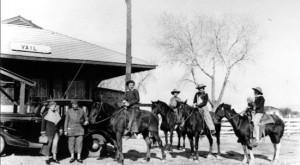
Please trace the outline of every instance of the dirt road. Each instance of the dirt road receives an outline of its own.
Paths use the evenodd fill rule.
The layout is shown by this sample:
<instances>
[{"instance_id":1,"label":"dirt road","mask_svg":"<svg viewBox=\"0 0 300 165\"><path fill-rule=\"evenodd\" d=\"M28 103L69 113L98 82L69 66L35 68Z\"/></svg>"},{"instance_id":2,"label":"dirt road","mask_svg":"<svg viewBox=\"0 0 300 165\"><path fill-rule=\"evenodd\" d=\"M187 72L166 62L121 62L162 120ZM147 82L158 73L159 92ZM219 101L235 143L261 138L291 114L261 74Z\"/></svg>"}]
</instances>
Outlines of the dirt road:
<instances>
[{"instance_id":1,"label":"dirt road","mask_svg":"<svg viewBox=\"0 0 300 165\"><path fill-rule=\"evenodd\" d=\"M199 151L200 149L200 157L198 161L193 161L189 153L183 150L177 150L174 148L173 152L167 152L167 159L163 161L161 159L161 153L159 149L155 148L151 150L151 158L150 162L146 162L144 159L146 152L146 148L145 143L143 139L130 139L123 142L124 146L125 164L130 165L146 164L150 165L159 164L186 165L202 164L209 165L221 165L227 164L229 165L242 164L241 161L243 158L243 154L241 145L237 143L237 138L233 135L227 135L221 137L221 145L222 157L219 159L216 158L208 159L206 157L208 149L208 141L205 137L200 140ZM300 135L291 135L293 136L283 138L280 156L280 162L277 164L286 165L293 165L300 164ZM38 154L34 155L26 153L24 154L13 154L1 157L1 165L40 165L45 164L45 157ZM268 138L267 138L254 150L255 158L256 156L255 164L270 164L270 161L273 155L273 147ZM118 163L113 160L113 157L108 157L101 160L96 160L96 158L88 158L84 160L84 165L117 165ZM65 165L69 164L69 157L60 161L60 165ZM189 148L188 141L186 139L186 147ZM177 144L177 140L175 137L174 144ZM214 145L214 152L216 152L216 145ZM72 163L75 164L80 164L78 163Z\"/></svg>"}]
</instances>

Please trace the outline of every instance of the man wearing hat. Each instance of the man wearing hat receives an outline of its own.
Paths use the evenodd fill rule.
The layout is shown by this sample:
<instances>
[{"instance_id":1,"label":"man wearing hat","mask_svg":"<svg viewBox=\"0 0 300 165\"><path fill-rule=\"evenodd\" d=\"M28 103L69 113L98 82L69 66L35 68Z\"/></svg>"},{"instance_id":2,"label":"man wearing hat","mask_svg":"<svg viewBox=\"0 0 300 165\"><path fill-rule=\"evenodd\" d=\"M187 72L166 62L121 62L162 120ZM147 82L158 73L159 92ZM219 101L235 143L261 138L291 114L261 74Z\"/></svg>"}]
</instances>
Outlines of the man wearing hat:
<instances>
[{"instance_id":1,"label":"man wearing hat","mask_svg":"<svg viewBox=\"0 0 300 165\"><path fill-rule=\"evenodd\" d=\"M179 90L175 89L174 88L171 92L172 96L173 95L170 100L169 105L175 112L177 117L177 121L178 119L178 112L176 106L177 108L177 102L180 102L181 100L178 96L180 92Z\"/></svg>"},{"instance_id":2,"label":"man wearing hat","mask_svg":"<svg viewBox=\"0 0 300 165\"><path fill-rule=\"evenodd\" d=\"M264 106L265 100L263 96L262 88L258 87L254 87L256 88L252 88L254 93L254 105L253 107L255 115L254 116L252 120L254 125L253 135L254 139L252 140L252 144L254 147L257 146L257 141L258 141L260 137L259 132L259 124L262 117L264 113Z\"/></svg>"},{"instance_id":3,"label":"man wearing hat","mask_svg":"<svg viewBox=\"0 0 300 165\"><path fill-rule=\"evenodd\" d=\"M139 93L137 89L134 89L135 83L133 80L130 80L126 82L126 86L127 88L125 92L123 103L123 107L124 105L130 113L129 122L127 127L124 133L126 135L130 133L138 133L138 129L135 117L136 111L139 110L139 106L138 105L140 100Z\"/></svg>"},{"instance_id":4,"label":"man wearing hat","mask_svg":"<svg viewBox=\"0 0 300 165\"><path fill-rule=\"evenodd\" d=\"M213 121L209 112L209 108L207 104L208 102L208 95L205 91L205 89L206 85L202 84L200 84L196 86L196 89L198 89L198 92L195 94L193 104L194 102L194 106L198 108L198 109L203 111L203 117L205 122L210 130L212 135L216 133L215 128Z\"/></svg>"},{"instance_id":5,"label":"man wearing hat","mask_svg":"<svg viewBox=\"0 0 300 165\"><path fill-rule=\"evenodd\" d=\"M83 109L82 109L78 106L78 102L76 100L72 100L71 102L72 106L66 113L64 126L65 134L68 138L68 145L69 151L71 155L70 163L74 162L76 160L74 156L75 153L77 153L77 160L80 164L81 163L83 162L81 158L82 147L84 131L83 125L87 125L88 124L88 120L87 115Z\"/></svg>"}]
</instances>

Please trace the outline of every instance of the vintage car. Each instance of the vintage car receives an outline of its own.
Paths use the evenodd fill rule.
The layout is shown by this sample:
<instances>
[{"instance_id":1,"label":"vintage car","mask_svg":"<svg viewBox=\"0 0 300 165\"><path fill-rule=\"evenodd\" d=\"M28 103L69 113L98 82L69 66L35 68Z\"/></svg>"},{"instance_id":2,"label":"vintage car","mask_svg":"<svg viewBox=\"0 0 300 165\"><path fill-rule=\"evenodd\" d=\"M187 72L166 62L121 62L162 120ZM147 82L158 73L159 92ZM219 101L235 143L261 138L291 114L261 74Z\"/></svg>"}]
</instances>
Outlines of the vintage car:
<instances>
[{"instance_id":1,"label":"vintage car","mask_svg":"<svg viewBox=\"0 0 300 165\"><path fill-rule=\"evenodd\" d=\"M2 155L7 149L12 147L17 149L28 148L41 148L42 144L38 143L38 139L40 135L41 125L41 114L40 114L43 109L42 107L47 105L51 101L55 101L59 107L60 112L64 120L64 115L67 110L70 106L71 99L54 99L50 100L47 100L36 112L32 113L21 114L17 113L0 113L0 155ZM99 156L102 146L106 144L106 141L101 130L91 126L87 126L84 141L84 152L90 156ZM89 113L92 104L92 100L78 100L78 105ZM58 152L67 152L67 138L64 136L62 136L60 142L61 144Z\"/></svg>"}]
</instances>

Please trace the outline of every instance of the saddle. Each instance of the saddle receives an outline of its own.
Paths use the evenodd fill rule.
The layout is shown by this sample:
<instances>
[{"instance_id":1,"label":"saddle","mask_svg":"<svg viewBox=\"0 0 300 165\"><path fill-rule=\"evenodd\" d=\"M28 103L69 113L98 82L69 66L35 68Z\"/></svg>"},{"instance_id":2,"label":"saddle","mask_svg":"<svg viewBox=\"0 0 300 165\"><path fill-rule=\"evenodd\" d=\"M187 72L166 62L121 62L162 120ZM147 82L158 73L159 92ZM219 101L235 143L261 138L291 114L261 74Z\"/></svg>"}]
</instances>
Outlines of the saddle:
<instances>
[{"instance_id":1,"label":"saddle","mask_svg":"<svg viewBox=\"0 0 300 165\"><path fill-rule=\"evenodd\" d=\"M275 123L275 116L268 114L264 113L260 121L259 126L259 132L260 138L264 137L265 135L265 128L266 124L270 124Z\"/></svg>"},{"instance_id":2,"label":"saddle","mask_svg":"<svg viewBox=\"0 0 300 165\"><path fill-rule=\"evenodd\" d=\"M261 119L259 124L262 125L270 124L271 123L275 123L275 120L273 116L269 114L264 113Z\"/></svg>"}]
</instances>

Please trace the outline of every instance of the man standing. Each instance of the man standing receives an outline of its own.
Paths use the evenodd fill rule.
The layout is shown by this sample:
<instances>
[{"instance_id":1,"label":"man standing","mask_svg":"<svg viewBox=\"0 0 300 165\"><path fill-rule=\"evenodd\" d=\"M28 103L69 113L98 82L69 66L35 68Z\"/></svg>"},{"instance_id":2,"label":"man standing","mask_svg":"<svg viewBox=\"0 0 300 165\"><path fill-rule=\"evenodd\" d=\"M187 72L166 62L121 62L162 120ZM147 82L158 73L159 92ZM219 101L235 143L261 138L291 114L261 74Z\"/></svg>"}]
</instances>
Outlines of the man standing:
<instances>
[{"instance_id":1,"label":"man standing","mask_svg":"<svg viewBox=\"0 0 300 165\"><path fill-rule=\"evenodd\" d=\"M69 109L66 114L65 121L64 125L65 135L68 136L68 145L69 151L71 155L70 163L74 162L75 160L74 154L77 153L77 160L79 163L83 163L83 161L81 158L82 146L84 131L83 125L87 125L88 123L87 113L83 112L85 111L78 106L78 102L76 100L72 100L71 105L72 103L72 108Z\"/></svg>"},{"instance_id":2,"label":"man standing","mask_svg":"<svg viewBox=\"0 0 300 165\"><path fill-rule=\"evenodd\" d=\"M215 127L209 111L209 108L207 104L208 102L208 95L205 91L205 89L206 85L202 84L200 84L196 86L196 89L198 89L198 92L195 94L193 104L194 102L194 106L198 108L198 109L203 111L203 116L204 120L210 131L212 135L215 134Z\"/></svg>"},{"instance_id":3,"label":"man standing","mask_svg":"<svg viewBox=\"0 0 300 165\"><path fill-rule=\"evenodd\" d=\"M137 89L134 89L135 83L133 80L130 80L126 82L126 87L127 87L124 98L123 102L123 106L125 106L129 112L129 122L127 127L124 133L124 135L126 135L130 133L138 133L138 129L135 117L138 110L139 110L139 106L138 105L140 100L139 93Z\"/></svg>"},{"instance_id":4,"label":"man standing","mask_svg":"<svg viewBox=\"0 0 300 165\"><path fill-rule=\"evenodd\" d=\"M252 139L252 146L256 147L257 145L257 141L261 140L260 139L259 128L259 124L262 117L264 113L264 106L265 100L263 96L262 88L258 87L252 88L253 90L255 99L254 100L254 107L253 105L254 113L256 113L252 116L254 116L252 120L254 125L254 129L253 134L254 139Z\"/></svg>"}]
</instances>

